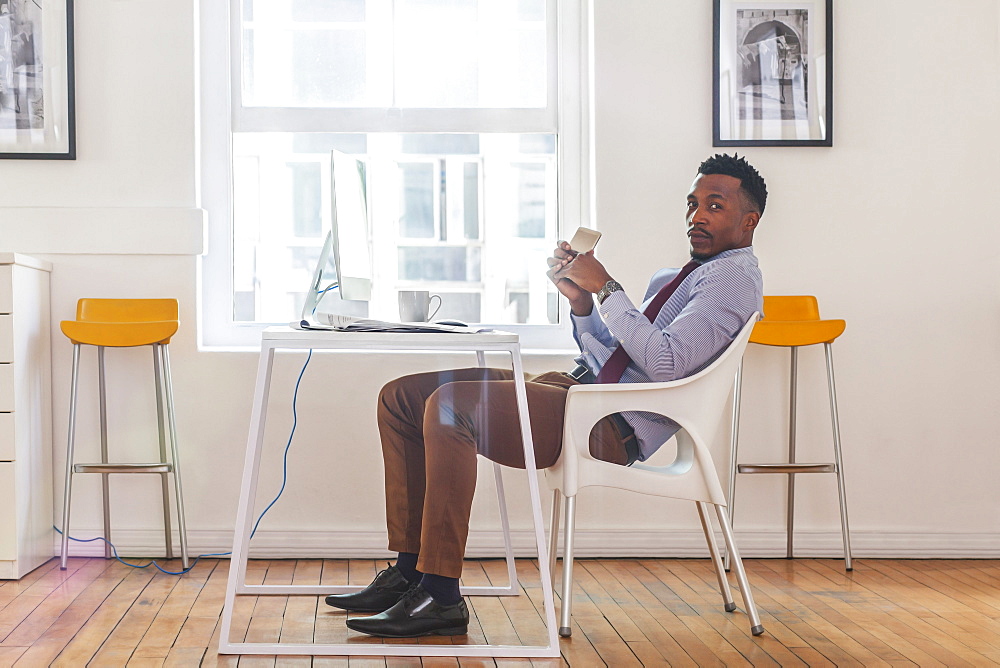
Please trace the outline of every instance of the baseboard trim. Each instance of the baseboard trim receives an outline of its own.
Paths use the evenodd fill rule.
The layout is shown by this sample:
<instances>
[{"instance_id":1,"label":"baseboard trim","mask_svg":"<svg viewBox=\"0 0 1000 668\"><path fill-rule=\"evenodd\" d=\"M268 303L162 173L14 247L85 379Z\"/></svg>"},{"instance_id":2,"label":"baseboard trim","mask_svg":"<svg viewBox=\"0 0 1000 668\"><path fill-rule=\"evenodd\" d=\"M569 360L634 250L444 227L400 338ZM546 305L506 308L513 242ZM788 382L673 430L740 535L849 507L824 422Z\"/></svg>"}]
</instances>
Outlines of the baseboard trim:
<instances>
[{"instance_id":1,"label":"baseboard trim","mask_svg":"<svg viewBox=\"0 0 1000 668\"><path fill-rule=\"evenodd\" d=\"M893 558L1000 559L1000 534L884 532L858 531L851 534L852 550L854 558ZM250 545L250 558L389 558L384 532L259 531ZM703 534L696 531L673 531L669 532L581 530L576 533L576 554L580 557L629 558L699 558L708 556ZM147 530L117 530L113 538L119 554L126 558L164 555L163 533ZM742 556L750 558L776 558L785 556L785 534L779 531L743 531L735 534ZM795 556L838 559L844 555L840 532L801 531L795 536ZM193 529L188 534L190 556L228 552L232 546L232 532ZM469 538L467 556L471 558L501 557L504 553L500 533L488 531L472 531ZM533 530L519 530L511 533L515 554L520 557L537 557ZM89 543L71 543L71 556L103 556L103 542ZM99 536L99 532L74 531L74 537L85 539ZM175 552L179 552L179 541L174 533ZM59 543L56 535L54 554L59 553ZM721 534L715 537L721 545Z\"/></svg>"}]
</instances>

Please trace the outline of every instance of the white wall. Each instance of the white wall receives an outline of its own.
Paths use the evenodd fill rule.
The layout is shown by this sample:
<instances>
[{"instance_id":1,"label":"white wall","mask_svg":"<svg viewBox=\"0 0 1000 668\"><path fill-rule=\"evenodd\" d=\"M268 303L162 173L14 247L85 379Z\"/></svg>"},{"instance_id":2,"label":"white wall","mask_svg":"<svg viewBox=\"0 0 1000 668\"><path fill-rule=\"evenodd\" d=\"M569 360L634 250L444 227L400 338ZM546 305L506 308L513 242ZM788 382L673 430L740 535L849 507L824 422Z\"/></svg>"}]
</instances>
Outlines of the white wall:
<instances>
[{"instance_id":1,"label":"white wall","mask_svg":"<svg viewBox=\"0 0 1000 668\"><path fill-rule=\"evenodd\" d=\"M995 378L999 376L997 277L1000 133L995 120L1000 94L997 0L962 0L947 11L931 0L879 0L835 4L835 147L748 149L744 152L766 177L772 195L755 243L770 294L816 294L825 315L847 319L847 332L835 346L848 490L856 556L999 556L1000 548L997 428ZM253 352L199 352L197 345L197 254L203 251L198 189L196 4L92 0L77 4L78 159L74 162L0 161L0 246L53 261L53 322L71 317L77 297L175 296L182 301L183 328L171 346L191 544L197 553L230 547L257 359ZM596 128L598 225L605 233L600 256L634 296L655 268L684 261L683 200L697 165L711 148L711 3L706 0L596 0ZM316 355L302 383L288 489L255 538L256 554L372 554L382 548L381 464L374 419L373 397L381 383L402 372L463 362L456 357L386 354L350 358ZM688 505L591 490L580 497L580 550L593 554L702 554L694 511ZM753 349L748 353L743 447L749 458L780 459L787 420L787 357L779 351ZM142 453L156 449L148 350L110 354L112 448ZM736 529L746 554L782 554L784 491L779 479L743 477ZM160 528L155 482L135 477L113 481L116 541L126 553L156 553ZM836 556L840 548L835 486L829 476L801 480L798 508L802 553ZM800 355L800 458L828 460L829 434L821 349ZM304 355L288 352L277 362L261 496L265 503L279 488L281 453L292 421L289 401ZM56 481L61 481L70 371L70 346L55 326L53 356ZM101 532L97 478L79 476L72 533L86 538ZM86 356L79 449L96 458L96 380L92 355ZM531 545L523 480L509 474L519 545ZM488 496L476 508L474 527L492 529L497 519ZM529 371L566 367L568 355L527 359ZM470 546L481 553L495 538L474 531Z\"/></svg>"}]
</instances>

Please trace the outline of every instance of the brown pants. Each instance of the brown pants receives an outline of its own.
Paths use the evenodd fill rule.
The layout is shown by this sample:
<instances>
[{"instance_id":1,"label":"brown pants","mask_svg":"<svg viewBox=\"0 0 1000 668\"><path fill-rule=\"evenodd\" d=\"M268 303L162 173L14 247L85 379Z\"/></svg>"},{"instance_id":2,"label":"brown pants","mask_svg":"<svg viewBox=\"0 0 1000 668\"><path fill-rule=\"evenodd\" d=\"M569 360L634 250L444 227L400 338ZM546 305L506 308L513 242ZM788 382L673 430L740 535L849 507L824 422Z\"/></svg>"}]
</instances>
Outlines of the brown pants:
<instances>
[{"instance_id":1,"label":"brown pants","mask_svg":"<svg viewBox=\"0 0 1000 668\"><path fill-rule=\"evenodd\" d=\"M461 574L477 473L477 453L508 467L525 468L512 371L499 369L471 368L411 375L391 381L379 393L378 418L385 468L387 526L390 551L419 553L418 570L457 579ZM555 464L562 446L563 418L568 387L579 383L562 372L548 372L525 382L536 464L540 470ZM590 434L590 451L597 459L625 465L628 459L621 436L610 417L602 419Z\"/></svg>"}]
</instances>

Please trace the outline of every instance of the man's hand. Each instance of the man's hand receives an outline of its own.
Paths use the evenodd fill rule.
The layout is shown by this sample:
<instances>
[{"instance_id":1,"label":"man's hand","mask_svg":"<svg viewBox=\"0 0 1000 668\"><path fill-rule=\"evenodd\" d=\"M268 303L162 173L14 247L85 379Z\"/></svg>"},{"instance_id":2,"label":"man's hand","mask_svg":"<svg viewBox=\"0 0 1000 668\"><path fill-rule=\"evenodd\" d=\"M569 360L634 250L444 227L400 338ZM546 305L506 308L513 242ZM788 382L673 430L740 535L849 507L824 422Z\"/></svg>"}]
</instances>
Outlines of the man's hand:
<instances>
[{"instance_id":1,"label":"man's hand","mask_svg":"<svg viewBox=\"0 0 1000 668\"><path fill-rule=\"evenodd\" d=\"M569 301L574 315L585 316L591 313L593 305L591 293L582 289L572 280L566 277L566 267L577 254L572 250L568 242L561 240L551 256L547 260L549 268L547 275L557 288Z\"/></svg>"},{"instance_id":2,"label":"man's hand","mask_svg":"<svg viewBox=\"0 0 1000 668\"><path fill-rule=\"evenodd\" d=\"M612 278L601 263L596 259L592 251L587 253L578 255L575 260L564 269L559 275L569 279L581 289L593 294L598 292Z\"/></svg>"},{"instance_id":3,"label":"man's hand","mask_svg":"<svg viewBox=\"0 0 1000 668\"><path fill-rule=\"evenodd\" d=\"M603 266L593 255L593 251L577 255L565 241L561 241L548 260L549 270L547 274L561 293L569 299L573 313L579 316L589 315L593 306L592 294L597 292L612 278Z\"/></svg>"}]
</instances>

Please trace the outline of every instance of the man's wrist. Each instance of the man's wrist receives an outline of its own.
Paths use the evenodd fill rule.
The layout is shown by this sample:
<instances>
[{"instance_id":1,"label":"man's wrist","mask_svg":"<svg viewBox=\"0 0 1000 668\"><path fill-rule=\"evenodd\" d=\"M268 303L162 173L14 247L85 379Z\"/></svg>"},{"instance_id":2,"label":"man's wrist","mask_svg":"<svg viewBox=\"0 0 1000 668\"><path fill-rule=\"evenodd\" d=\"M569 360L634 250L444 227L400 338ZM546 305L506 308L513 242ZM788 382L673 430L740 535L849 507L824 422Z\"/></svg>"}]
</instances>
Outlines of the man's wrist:
<instances>
[{"instance_id":1,"label":"man's wrist","mask_svg":"<svg viewBox=\"0 0 1000 668\"><path fill-rule=\"evenodd\" d=\"M578 317L585 317L591 315L593 308L593 297L588 293L585 298L571 301L570 305L572 314Z\"/></svg>"},{"instance_id":2,"label":"man's wrist","mask_svg":"<svg viewBox=\"0 0 1000 668\"><path fill-rule=\"evenodd\" d=\"M613 279L610 279L600 288L596 294L598 304L602 304L612 292L622 291L623 289L622 285Z\"/></svg>"}]
</instances>

